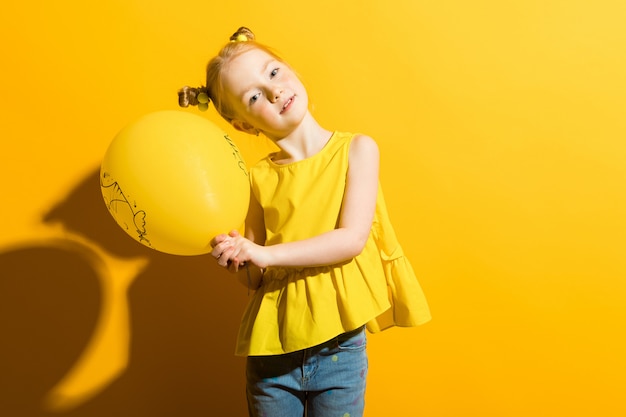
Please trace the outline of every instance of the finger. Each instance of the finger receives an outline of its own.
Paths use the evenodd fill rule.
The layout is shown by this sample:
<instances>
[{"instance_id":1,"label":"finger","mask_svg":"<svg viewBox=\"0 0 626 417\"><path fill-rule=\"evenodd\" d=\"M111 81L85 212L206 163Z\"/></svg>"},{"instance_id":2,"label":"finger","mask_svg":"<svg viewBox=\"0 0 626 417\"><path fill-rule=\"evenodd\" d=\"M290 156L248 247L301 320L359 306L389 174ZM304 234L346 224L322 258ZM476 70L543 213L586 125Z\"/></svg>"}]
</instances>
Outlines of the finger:
<instances>
[{"instance_id":1,"label":"finger","mask_svg":"<svg viewBox=\"0 0 626 417\"><path fill-rule=\"evenodd\" d=\"M223 253L229 246L229 245L221 243L221 244L216 245L211 252L211 254L214 258L219 259L220 259Z\"/></svg>"},{"instance_id":2,"label":"finger","mask_svg":"<svg viewBox=\"0 0 626 417\"><path fill-rule=\"evenodd\" d=\"M218 265L225 267L228 267L230 262L231 262L233 257L232 255L233 251L233 247L229 247L220 253L218 259L217 257Z\"/></svg>"},{"instance_id":3,"label":"finger","mask_svg":"<svg viewBox=\"0 0 626 417\"><path fill-rule=\"evenodd\" d=\"M224 241L224 240L228 239L228 235L224 234L222 234L215 236L210 242L210 244L213 248Z\"/></svg>"},{"instance_id":4,"label":"finger","mask_svg":"<svg viewBox=\"0 0 626 417\"><path fill-rule=\"evenodd\" d=\"M234 261L235 268L235 272L238 272L240 268L245 267L246 263L246 261L241 261L237 258L235 258Z\"/></svg>"},{"instance_id":5,"label":"finger","mask_svg":"<svg viewBox=\"0 0 626 417\"><path fill-rule=\"evenodd\" d=\"M219 259L222 255L228 248L232 247L232 239L229 238L225 240L216 245L213 249L211 253L216 259ZM227 238L225 235L223 236Z\"/></svg>"},{"instance_id":6,"label":"finger","mask_svg":"<svg viewBox=\"0 0 626 417\"><path fill-rule=\"evenodd\" d=\"M238 265L241 263L240 258L241 255L239 247L233 246L233 250L230 254L230 260L234 263L235 269L236 270L238 270Z\"/></svg>"}]
</instances>

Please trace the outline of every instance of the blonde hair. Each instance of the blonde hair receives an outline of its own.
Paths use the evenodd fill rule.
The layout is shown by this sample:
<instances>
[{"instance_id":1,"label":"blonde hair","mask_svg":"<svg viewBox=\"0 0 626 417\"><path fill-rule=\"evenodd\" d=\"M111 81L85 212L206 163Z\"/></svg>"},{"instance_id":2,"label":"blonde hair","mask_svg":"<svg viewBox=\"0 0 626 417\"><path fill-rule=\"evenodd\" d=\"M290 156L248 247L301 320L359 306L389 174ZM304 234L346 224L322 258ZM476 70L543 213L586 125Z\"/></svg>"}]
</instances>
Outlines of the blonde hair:
<instances>
[{"instance_id":1,"label":"blonde hair","mask_svg":"<svg viewBox=\"0 0 626 417\"><path fill-rule=\"evenodd\" d=\"M228 100L224 98L222 76L224 69L231 60L239 55L252 49L260 49L282 63L286 63L277 53L267 46L257 42L254 33L249 29L245 27L240 27L230 38L228 43L224 45L217 55L208 62L206 69L206 86L194 87L184 86L178 92L180 107L186 107L193 105L198 106L202 110L207 110L209 102L212 102L217 111L224 119L230 123L236 116L234 111Z\"/></svg>"}]
</instances>

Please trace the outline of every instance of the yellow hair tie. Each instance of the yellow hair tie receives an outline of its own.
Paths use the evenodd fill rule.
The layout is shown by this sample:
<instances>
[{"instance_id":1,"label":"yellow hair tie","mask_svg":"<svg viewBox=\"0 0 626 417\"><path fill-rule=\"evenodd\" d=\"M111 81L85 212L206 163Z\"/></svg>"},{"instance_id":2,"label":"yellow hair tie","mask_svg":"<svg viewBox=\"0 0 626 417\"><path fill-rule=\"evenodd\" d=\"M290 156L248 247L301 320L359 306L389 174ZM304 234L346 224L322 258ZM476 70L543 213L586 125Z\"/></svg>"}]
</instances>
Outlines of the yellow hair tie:
<instances>
[{"instance_id":1,"label":"yellow hair tie","mask_svg":"<svg viewBox=\"0 0 626 417\"><path fill-rule=\"evenodd\" d=\"M234 39L230 41L233 42L245 42L249 40L247 36L244 34L240 34Z\"/></svg>"}]
</instances>

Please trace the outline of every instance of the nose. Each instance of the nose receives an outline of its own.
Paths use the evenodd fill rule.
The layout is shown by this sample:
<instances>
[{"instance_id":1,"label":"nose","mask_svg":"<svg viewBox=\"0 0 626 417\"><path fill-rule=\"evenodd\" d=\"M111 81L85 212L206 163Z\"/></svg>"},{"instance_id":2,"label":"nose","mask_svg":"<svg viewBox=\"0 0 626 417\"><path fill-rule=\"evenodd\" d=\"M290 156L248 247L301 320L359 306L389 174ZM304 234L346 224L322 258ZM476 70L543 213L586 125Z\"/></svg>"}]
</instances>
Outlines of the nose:
<instances>
[{"instance_id":1,"label":"nose","mask_svg":"<svg viewBox=\"0 0 626 417\"><path fill-rule=\"evenodd\" d=\"M269 93L270 101L273 103L277 102L281 95L282 95L283 91L282 87L279 86L273 87Z\"/></svg>"}]
</instances>

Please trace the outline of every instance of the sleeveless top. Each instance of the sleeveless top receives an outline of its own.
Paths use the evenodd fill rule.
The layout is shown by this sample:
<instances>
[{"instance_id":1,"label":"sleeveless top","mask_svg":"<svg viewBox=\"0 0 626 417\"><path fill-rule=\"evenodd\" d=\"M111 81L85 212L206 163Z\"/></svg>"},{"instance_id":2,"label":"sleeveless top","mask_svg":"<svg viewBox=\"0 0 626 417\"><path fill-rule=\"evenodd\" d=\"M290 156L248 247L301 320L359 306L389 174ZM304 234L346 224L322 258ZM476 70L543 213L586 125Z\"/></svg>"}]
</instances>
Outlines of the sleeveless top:
<instances>
[{"instance_id":1,"label":"sleeveless top","mask_svg":"<svg viewBox=\"0 0 626 417\"><path fill-rule=\"evenodd\" d=\"M430 320L430 312L424 295L409 261L404 255L390 222L379 184L375 216L369 238L362 252L353 259L337 264L318 267L269 267L265 271L260 288L252 295L244 313L238 335L236 354L240 356L272 355L288 353L314 346L329 340L338 335L366 324L369 332L377 332L392 326L417 326ZM263 208L267 246L310 238L336 228L339 221L347 177L350 143L355 134L335 132L322 150L310 158L282 165L274 163L269 155L250 169L251 191Z\"/></svg>"}]
</instances>

